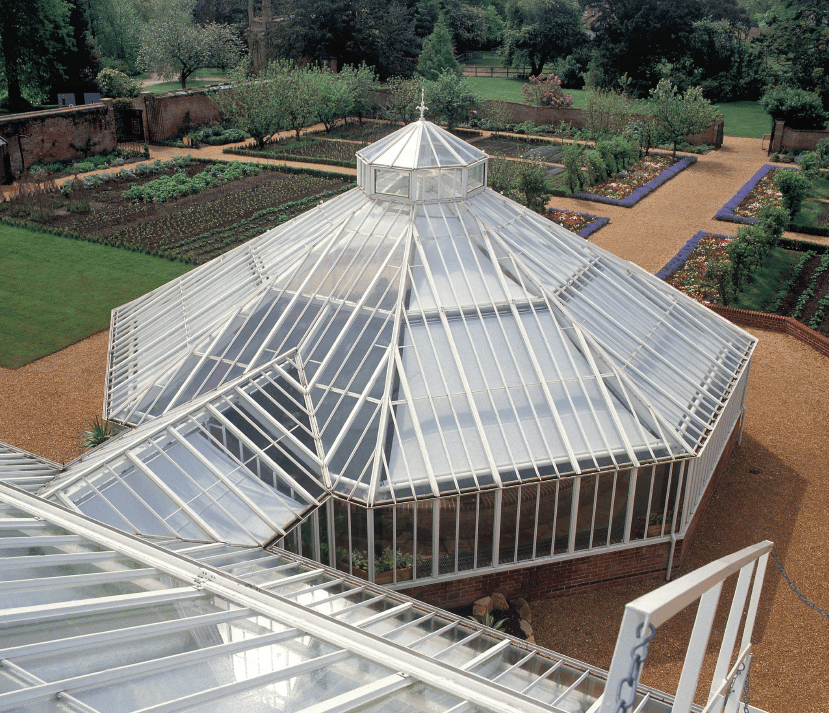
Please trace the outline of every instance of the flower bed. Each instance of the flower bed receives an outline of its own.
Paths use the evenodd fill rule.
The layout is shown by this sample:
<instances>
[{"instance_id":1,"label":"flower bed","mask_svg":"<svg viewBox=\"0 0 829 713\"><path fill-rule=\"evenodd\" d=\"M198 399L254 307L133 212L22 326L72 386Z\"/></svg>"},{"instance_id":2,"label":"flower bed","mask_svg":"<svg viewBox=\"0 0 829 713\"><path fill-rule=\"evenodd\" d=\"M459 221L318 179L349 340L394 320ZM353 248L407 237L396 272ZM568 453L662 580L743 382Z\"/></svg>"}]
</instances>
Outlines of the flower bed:
<instances>
[{"instance_id":1,"label":"flower bed","mask_svg":"<svg viewBox=\"0 0 829 713\"><path fill-rule=\"evenodd\" d=\"M731 236L698 231L656 275L659 278L693 298L703 303L718 303L716 286L704 278L706 267L709 261L723 259L728 243L732 240Z\"/></svg>"},{"instance_id":2,"label":"flower bed","mask_svg":"<svg viewBox=\"0 0 829 713\"><path fill-rule=\"evenodd\" d=\"M780 205L780 194L774 186L774 172L778 170L797 170L796 167L783 167L765 163L715 215L714 219L744 224L753 224L757 222L757 215L762 207L766 205Z\"/></svg>"},{"instance_id":3,"label":"flower bed","mask_svg":"<svg viewBox=\"0 0 829 713\"><path fill-rule=\"evenodd\" d=\"M575 233L581 237L586 238L597 231L609 222L609 218L590 214L564 210L554 209L548 209L544 215L553 222Z\"/></svg>"},{"instance_id":4,"label":"flower bed","mask_svg":"<svg viewBox=\"0 0 829 713\"><path fill-rule=\"evenodd\" d=\"M579 192L571 194L571 197L625 207L632 207L667 181L698 160L696 156L686 156L676 159L667 154L652 154L630 166L626 177L617 176L595 186L592 193Z\"/></svg>"}]
</instances>

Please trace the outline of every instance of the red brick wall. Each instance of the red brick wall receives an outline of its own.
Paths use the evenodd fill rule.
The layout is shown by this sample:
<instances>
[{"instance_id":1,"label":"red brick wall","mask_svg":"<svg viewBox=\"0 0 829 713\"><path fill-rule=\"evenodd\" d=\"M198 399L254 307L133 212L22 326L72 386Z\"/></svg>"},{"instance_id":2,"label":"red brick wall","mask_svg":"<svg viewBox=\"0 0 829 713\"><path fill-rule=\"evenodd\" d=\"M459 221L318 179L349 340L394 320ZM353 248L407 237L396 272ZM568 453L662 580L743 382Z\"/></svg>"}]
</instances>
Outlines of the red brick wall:
<instances>
[{"instance_id":1,"label":"red brick wall","mask_svg":"<svg viewBox=\"0 0 829 713\"><path fill-rule=\"evenodd\" d=\"M95 105L20 114L16 114L0 117L0 134L8 143L7 148L13 172L18 172L37 161L47 162L82 158L85 154L77 148L89 146L91 154L109 153L115 149L116 143L114 115L109 105ZM21 162L20 145L23 151L23 161ZM18 142L18 135L27 136Z\"/></svg>"},{"instance_id":2,"label":"red brick wall","mask_svg":"<svg viewBox=\"0 0 829 713\"><path fill-rule=\"evenodd\" d=\"M540 599L613 586L623 581L627 583L665 577L670 555L670 542L661 542L656 544L609 552L586 553L580 557L438 583L408 587L402 591L429 604L445 608L468 604L495 591L501 591L506 597L522 596L528 599ZM674 577L686 556L705 511L715 491L727 460L739 436L741 424L740 418L735 426L683 539L677 540L672 569Z\"/></svg>"},{"instance_id":3,"label":"red brick wall","mask_svg":"<svg viewBox=\"0 0 829 713\"><path fill-rule=\"evenodd\" d=\"M817 131L808 131L791 129L782 125L782 122L778 122L782 129L779 144L777 142L777 129L775 129L775 142L778 146L777 151L798 149L801 150L814 150L819 142L823 139L829 138L829 130Z\"/></svg>"},{"instance_id":4,"label":"red brick wall","mask_svg":"<svg viewBox=\"0 0 829 713\"><path fill-rule=\"evenodd\" d=\"M805 325L790 317L715 305L708 305L712 310L736 324L749 327L755 327L788 334L811 347L824 356L829 357L829 339Z\"/></svg>"},{"instance_id":5,"label":"red brick wall","mask_svg":"<svg viewBox=\"0 0 829 713\"><path fill-rule=\"evenodd\" d=\"M186 125L185 119L189 117L189 125L194 126L221 122L222 116L218 106L204 90L193 90L184 94L172 93L156 96L148 92L144 93L137 99L133 101L133 107L144 111L150 126L150 139L156 141L168 139L177 135Z\"/></svg>"}]
</instances>

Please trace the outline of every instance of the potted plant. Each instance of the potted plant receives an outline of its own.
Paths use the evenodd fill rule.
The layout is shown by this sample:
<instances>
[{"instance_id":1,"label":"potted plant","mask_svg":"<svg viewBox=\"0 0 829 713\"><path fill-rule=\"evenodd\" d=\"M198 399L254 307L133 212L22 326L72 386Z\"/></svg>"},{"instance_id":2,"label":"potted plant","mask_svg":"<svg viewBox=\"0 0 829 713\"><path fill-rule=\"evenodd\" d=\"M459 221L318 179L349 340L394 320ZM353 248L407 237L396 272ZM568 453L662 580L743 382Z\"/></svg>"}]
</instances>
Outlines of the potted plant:
<instances>
[{"instance_id":1,"label":"potted plant","mask_svg":"<svg viewBox=\"0 0 829 713\"><path fill-rule=\"evenodd\" d=\"M374 563L375 583L380 584L388 584L393 582L395 573L397 581L410 580L412 576L412 555L399 550L393 551L391 547L387 547L375 559ZM367 551L354 549L351 553L351 570L354 575L363 579L368 580L368 558ZM348 554L346 548L338 548L339 570L349 571Z\"/></svg>"}]
</instances>

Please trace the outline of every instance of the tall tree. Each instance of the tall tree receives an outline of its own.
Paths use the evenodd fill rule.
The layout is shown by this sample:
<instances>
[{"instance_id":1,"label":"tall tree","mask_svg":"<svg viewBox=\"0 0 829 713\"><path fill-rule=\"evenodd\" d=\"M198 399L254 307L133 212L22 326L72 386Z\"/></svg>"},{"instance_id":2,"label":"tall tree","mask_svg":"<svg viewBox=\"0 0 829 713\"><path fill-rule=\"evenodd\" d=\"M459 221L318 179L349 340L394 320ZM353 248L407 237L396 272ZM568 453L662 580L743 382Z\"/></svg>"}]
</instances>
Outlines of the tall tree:
<instances>
[{"instance_id":1,"label":"tall tree","mask_svg":"<svg viewBox=\"0 0 829 713\"><path fill-rule=\"evenodd\" d=\"M586 40L580 11L577 5L569 0L512 0L508 6L503 41L505 60L509 67L524 63L530 64L530 74L535 77L541 74L546 63L571 53L574 48Z\"/></svg>"},{"instance_id":2,"label":"tall tree","mask_svg":"<svg viewBox=\"0 0 829 713\"><path fill-rule=\"evenodd\" d=\"M432 33L424 40L421 54L417 67L417 73L429 80L435 80L445 71L460 75L460 66L454 55L450 32L442 17L436 24Z\"/></svg>"},{"instance_id":3,"label":"tall tree","mask_svg":"<svg viewBox=\"0 0 829 713\"><path fill-rule=\"evenodd\" d=\"M187 0L175 0L159 10L158 15L149 23L142 39L142 46L139 56L139 65L148 71L155 71L164 76L177 76L180 81L182 88L186 88L186 81L198 68L211 67L230 69L238 65L243 54L243 44L231 26L212 23L201 26L195 24L192 19L192 3Z\"/></svg>"},{"instance_id":4,"label":"tall tree","mask_svg":"<svg viewBox=\"0 0 829 713\"><path fill-rule=\"evenodd\" d=\"M686 56L694 22L705 16L703 4L698 0L604 0L598 5L600 13L591 28L596 32L595 43L597 48L591 63L592 76L597 84L607 88L621 86L619 81L625 74L630 81L629 89L643 97L656 84L661 74L660 66L666 62L673 63Z\"/></svg>"},{"instance_id":5,"label":"tall tree","mask_svg":"<svg viewBox=\"0 0 829 713\"><path fill-rule=\"evenodd\" d=\"M104 64L128 74L137 73L137 61L143 24L139 11L133 0L90 0L90 27L94 45Z\"/></svg>"},{"instance_id":6,"label":"tall tree","mask_svg":"<svg viewBox=\"0 0 829 713\"><path fill-rule=\"evenodd\" d=\"M75 49L70 21L72 6L67 0L4 0L0 16L0 61L8 95L8 107L14 111L24 110L30 106L29 101L24 98L24 86L40 99L45 94L51 94L50 80L57 74L62 76L65 68L60 59L71 49Z\"/></svg>"}]
</instances>

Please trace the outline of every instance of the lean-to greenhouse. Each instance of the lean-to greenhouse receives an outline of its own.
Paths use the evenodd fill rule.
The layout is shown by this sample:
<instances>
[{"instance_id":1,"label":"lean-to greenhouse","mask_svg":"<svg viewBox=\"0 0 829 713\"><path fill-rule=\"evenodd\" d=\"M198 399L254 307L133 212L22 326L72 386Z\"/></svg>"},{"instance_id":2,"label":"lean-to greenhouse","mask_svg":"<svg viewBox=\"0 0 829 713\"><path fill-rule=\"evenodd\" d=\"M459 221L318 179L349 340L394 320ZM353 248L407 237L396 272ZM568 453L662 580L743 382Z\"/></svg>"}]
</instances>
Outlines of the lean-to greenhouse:
<instances>
[{"instance_id":1,"label":"lean-to greenhouse","mask_svg":"<svg viewBox=\"0 0 829 713\"><path fill-rule=\"evenodd\" d=\"M670 570L678 565L719 467L740 430L754 338L656 278L487 188L487 154L422 118L357 153L359 186L113 312L104 416L131 428L73 463L39 494L105 523L139 535L275 547L393 588L424 587L423 598L440 605L478 596L471 578L486 575L490 591L502 575L522 591L546 592L605 579Z\"/></svg>"}]
</instances>

